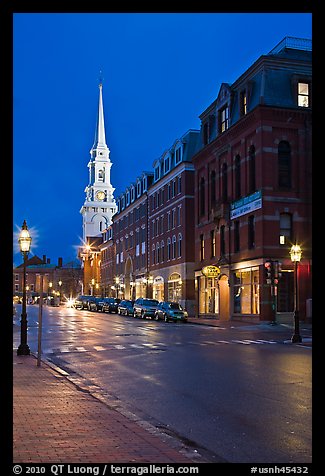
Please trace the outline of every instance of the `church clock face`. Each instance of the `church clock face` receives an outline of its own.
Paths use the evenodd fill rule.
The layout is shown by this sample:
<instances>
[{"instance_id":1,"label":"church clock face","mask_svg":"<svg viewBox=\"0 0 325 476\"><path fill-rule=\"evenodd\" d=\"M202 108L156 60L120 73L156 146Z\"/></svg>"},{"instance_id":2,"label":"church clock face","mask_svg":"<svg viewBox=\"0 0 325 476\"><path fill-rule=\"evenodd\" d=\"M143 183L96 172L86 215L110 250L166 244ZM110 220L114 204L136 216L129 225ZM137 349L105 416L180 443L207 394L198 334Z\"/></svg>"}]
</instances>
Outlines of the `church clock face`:
<instances>
[{"instance_id":1,"label":"church clock face","mask_svg":"<svg viewBox=\"0 0 325 476\"><path fill-rule=\"evenodd\" d=\"M102 201L104 200L105 196L105 192L101 191L97 191L96 196L97 200Z\"/></svg>"}]
</instances>

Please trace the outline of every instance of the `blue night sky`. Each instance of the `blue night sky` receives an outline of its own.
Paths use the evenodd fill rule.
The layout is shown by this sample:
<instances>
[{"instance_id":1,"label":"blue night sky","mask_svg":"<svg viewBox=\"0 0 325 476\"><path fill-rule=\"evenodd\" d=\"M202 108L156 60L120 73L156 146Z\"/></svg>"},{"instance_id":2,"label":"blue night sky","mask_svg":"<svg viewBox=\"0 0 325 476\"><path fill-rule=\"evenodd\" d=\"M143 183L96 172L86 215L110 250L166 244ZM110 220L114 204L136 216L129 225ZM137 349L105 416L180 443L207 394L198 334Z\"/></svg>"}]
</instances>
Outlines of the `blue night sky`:
<instances>
[{"instance_id":1,"label":"blue night sky","mask_svg":"<svg viewBox=\"0 0 325 476\"><path fill-rule=\"evenodd\" d=\"M107 143L112 163L111 178L115 199L144 170L151 171L153 162L182 135L189 129L200 129L199 116L216 97L222 82L232 83L254 62L263 54L267 53L286 36L312 38L312 15L302 13L49 13L15 13L14 19L13 61L14 71L13 95L14 139L13 185L14 264L22 263L17 242L19 231L25 218L33 238L31 255L48 256L54 264L60 256L66 262L76 257L82 234L82 218L79 211L85 200L84 190L88 182L89 151L93 143L98 103L98 86L99 70L103 71L103 95Z\"/></svg>"}]
</instances>

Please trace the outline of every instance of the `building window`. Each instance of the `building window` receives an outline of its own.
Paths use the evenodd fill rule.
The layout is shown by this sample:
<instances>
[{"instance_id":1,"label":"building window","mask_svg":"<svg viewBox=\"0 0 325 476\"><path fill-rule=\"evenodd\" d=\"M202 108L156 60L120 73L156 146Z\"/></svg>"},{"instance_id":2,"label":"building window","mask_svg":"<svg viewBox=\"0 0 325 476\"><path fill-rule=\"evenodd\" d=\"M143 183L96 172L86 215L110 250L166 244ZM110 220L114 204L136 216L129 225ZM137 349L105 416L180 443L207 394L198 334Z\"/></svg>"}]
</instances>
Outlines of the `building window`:
<instances>
[{"instance_id":1,"label":"building window","mask_svg":"<svg viewBox=\"0 0 325 476\"><path fill-rule=\"evenodd\" d=\"M212 230L211 230L210 234L211 252L211 258L214 258L216 255L216 234L214 229Z\"/></svg>"},{"instance_id":2,"label":"building window","mask_svg":"<svg viewBox=\"0 0 325 476\"><path fill-rule=\"evenodd\" d=\"M279 241L280 245L285 245L289 244L292 240L292 215L288 213L281 213L280 216L280 232Z\"/></svg>"},{"instance_id":3,"label":"building window","mask_svg":"<svg viewBox=\"0 0 325 476\"><path fill-rule=\"evenodd\" d=\"M169 172L170 168L170 156L168 155L164 160L164 172L165 174Z\"/></svg>"},{"instance_id":4,"label":"building window","mask_svg":"<svg viewBox=\"0 0 325 476\"><path fill-rule=\"evenodd\" d=\"M234 313L243 314L260 314L260 295L259 272L258 268L244 268L246 269L239 270L233 273L233 297Z\"/></svg>"},{"instance_id":5,"label":"building window","mask_svg":"<svg viewBox=\"0 0 325 476\"><path fill-rule=\"evenodd\" d=\"M155 257L156 259L155 249L155 245L152 245L152 264L155 265L156 261Z\"/></svg>"},{"instance_id":6,"label":"building window","mask_svg":"<svg viewBox=\"0 0 325 476\"><path fill-rule=\"evenodd\" d=\"M222 168L222 198L223 202L227 202L228 198L228 181L227 164L225 163L223 163Z\"/></svg>"},{"instance_id":7,"label":"building window","mask_svg":"<svg viewBox=\"0 0 325 476\"><path fill-rule=\"evenodd\" d=\"M222 225L220 228L220 255L222 258L225 254L225 225Z\"/></svg>"},{"instance_id":8,"label":"building window","mask_svg":"<svg viewBox=\"0 0 325 476\"><path fill-rule=\"evenodd\" d=\"M256 191L256 180L255 161L255 148L253 144L249 149L248 167L249 169L249 193L252 193Z\"/></svg>"},{"instance_id":9,"label":"building window","mask_svg":"<svg viewBox=\"0 0 325 476\"><path fill-rule=\"evenodd\" d=\"M280 188L284 188L286 189L291 188L291 151L290 144L286 141L280 141L278 148L278 183Z\"/></svg>"},{"instance_id":10,"label":"building window","mask_svg":"<svg viewBox=\"0 0 325 476\"><path fill-rule=\"evenodd\" d=\"M200 261L203 261L205 258L205 251L204 253L205 249L204 236L202 233L200 236Z\"/></svg>"},{"instance_id":11,"label":"building window","mask_svg":"<svg viewBox=\"0 0 325 476\"><path fill-rule=\"evenodd\" d=\"M141 193L141 184L140 180L137 184L137 197L140 197Z\"/></svg>"},{"instance_id":12,"label":"building window","mask_svg":"<svg viewBox=\"0 0 325 476\"><path fill-rule=\"evenodd\" d=\"M247 94L246 90L244 90L240 92L240 116L243 116L247 114Z\"/></svg>"},{"instance_id":13,"label":"building window","mask_svg":"<svg viewBox=\"0 0 325 476\"><path fill-rule=\"evenodd\" d=\"M298 106L301 107L309 107L309 96L310 98L309 89L309 85L308 83L300 82L298 84Z\"/></svg>"},{"instance_id":14,"label":"building window","mask_svg":"<svg viewBox=\"0 0 325 476\"><path fill-rule=\"evenodd\" d=\"M175 234L172 238L172 259L175 259L176 257L176 238Z\"/></svg>"},{"instance_id":15,"label":"building window","mask_svg":"<svg viewBox=\"0 0 325 476\"><path fill-rule=\"evenodd\" d=\"M240 157L238 154L235 159L235 199L239 199L241 196L241 166Z\"/></svg>"},{"instance_id":16,"label":"building window","mask_svg":"<svg viewBox=\"0 0 325 476\"><path fill-rule=\"evenodd\" d=\"M208 144L209 134L209 126L207 121L203 126L203 145L207 145Z\"/></svg>"},{"instance_id":17,"label":"building window","mask_svg":"<svg viewBox=\"0 0 325 476\"><path fill-rule=\"evenodd\" d=\"M181 146L179 147L175 150L175 164L179 164L177 163L181 162L182 156L182 148Z\"/></svg>"},{"instance_id":18,"label":"building window","mask_svg":"<svg viewBox=\"0 0 325 476\"><path fill-rule=\"evenodd\" d=\"M178 186L178 194L180 194L182 190L181 183L181 176L178 176L177 182Z\"/></svg>"},{"instance_id":19,"label":"building window","mask_svg":"<svg viewBox=\"0 0 325 476\"><path fill-rule=\"evenodd\" d=\"M240 250L240 224L239 220L236 220L234 224L234 252L239 252Z\"/></svg>"},{"instance_id":20,"label":"building window","mask_svg":"<svg viewBox=\"0 0 325 476\"><path fill-rule=\"evenodd\" d=\"M158 166L160 165L156 166L155 171L154 169L155 175L155 181L159 180L160 178L160 166Z\"/></svg>"},{"instance_id":21,"label":"building window","mask_svg":"<svg viewBox=\"0 0 325 476\"><path fill-rule=\"evenodd\" d=\"M204 177L201 177L200 184L200 216L203 216L205 213L205 181Z\"/></svg>"},{"instance_id":22,"label":"building window","mask_svg":"<svg viewBox=\"0 0 325 476\"><path fill-rule=\"evenodd\" d=\"M226 131L229 127L229 108L230 107L226 106L220 110L219 113L219 132L222 133Z\"/></svg>"},{"instance_id":23,"label":"building window","mask_svg":"<svg viewBox=\"0 0 325 476\"><path fill-rule=\"evenodd\" d=\"M164 241L161 241L161 263L165 262L164 261Z\"/></svg>"},{"instance_id":24,"label":"building window","mask_svg":"<svg viewBox=\"0 0 325 476\"><path fill-rule=\"evenodd\" d=\"M248 217L248 247L249 249L253 249L255 246L255 217L252 215Z\"/></svg>"},{"instance_id":25,"label":"building window","mask_svg":"<svg viewBox=\"0 0 325 476\"><path fill-rule=\"evenodd\" d=\"M211 208L213 208L215 206L216 200L216 172L213 170L210 175L211 196L210 199Z\"/></svg>"},{"instance_id":26,"label":"building window","mask_svg":"<svg viewBox=\"0 0 325 476\"><path fill-rule=\"evenodd\" d=\"M180 234L178 234L178 258L181 258L182 254L182 235Z\"/></svg>"},{"instance_id":27,"label":"building window","mask_svg":"<svg viewBox=\"0 0 325 476\"><path fill-rule=\"evenodd\" d=\"M169 237L167 240L167 260L170 260L171 258L171 240Z\"/></svg>"}]
</instances>

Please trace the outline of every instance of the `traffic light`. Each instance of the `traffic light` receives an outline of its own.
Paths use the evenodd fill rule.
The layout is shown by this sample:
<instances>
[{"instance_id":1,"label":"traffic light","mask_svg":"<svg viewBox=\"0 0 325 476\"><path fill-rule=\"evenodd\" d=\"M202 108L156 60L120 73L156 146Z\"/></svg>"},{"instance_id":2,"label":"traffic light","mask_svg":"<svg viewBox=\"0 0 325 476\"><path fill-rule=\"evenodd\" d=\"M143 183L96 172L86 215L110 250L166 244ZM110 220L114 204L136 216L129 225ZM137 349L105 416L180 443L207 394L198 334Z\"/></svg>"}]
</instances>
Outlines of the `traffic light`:
<instances>
[{"instance_id":1,"label":"traffic light","mask_svg":"<svg viewBox=\"0 0 325 476\"><path fill-rule=\"evenodd\" d=\"M272 284L272 261L266 261L264 264L265 269L265 273L266 283L268 284Z\"/></svg>"},{"instance_id":2,"label":"traffic light","mask_svg":"<svg viewBox=\"0 0 325 476\"><path fill-rule=\"evenodd\" d=\"M277 285L279 281L279 277L280 279L282 275L282 269L281 267L282 263L278 261L274 261L274 273L273 284L276 285Z\"/></svg>"}]
</instances>

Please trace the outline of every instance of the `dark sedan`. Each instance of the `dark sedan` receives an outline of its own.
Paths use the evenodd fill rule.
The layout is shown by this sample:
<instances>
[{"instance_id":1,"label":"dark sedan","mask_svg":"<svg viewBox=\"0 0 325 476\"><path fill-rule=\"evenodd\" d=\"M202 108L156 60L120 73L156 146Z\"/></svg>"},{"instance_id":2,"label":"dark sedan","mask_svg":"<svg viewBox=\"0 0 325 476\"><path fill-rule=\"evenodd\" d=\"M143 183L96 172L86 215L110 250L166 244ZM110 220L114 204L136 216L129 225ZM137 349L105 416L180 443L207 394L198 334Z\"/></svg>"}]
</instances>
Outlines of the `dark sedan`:
<instances>
[{"instance_id":1,"label":"dark sedan","mask_svg":"<svg viewBox=\"0 0 325 476\"><path fill-rule=\"evenodd\" d=\"M135 301L129 300L123 300L119 303L118 308L118 314L122 315L133 316L134 312L133 306L134 302Z\"/></svg>"},{"instance_id":2,"label":"dark sedan","mask_svg":"<svg viewBox=\"0 0 325 476\"><path fill-rule=\"evenodd\" d=\"M113 313L117 313L118 311L118 306L121 300L117 298L106 298L103 304L102 309L103 312Z\"/></svg>"}]
</instances>

